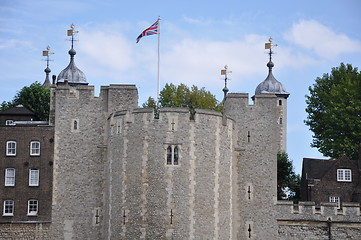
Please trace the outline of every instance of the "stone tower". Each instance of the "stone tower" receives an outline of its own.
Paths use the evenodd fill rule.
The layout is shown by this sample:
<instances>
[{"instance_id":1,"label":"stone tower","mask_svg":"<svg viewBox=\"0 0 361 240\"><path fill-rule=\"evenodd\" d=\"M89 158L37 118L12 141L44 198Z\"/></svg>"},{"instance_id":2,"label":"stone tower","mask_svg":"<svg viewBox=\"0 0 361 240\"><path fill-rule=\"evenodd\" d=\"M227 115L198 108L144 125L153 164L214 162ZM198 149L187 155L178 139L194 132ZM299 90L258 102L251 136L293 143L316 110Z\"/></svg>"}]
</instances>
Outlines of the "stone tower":
<instances>
[{"instance_id":1,"label":"stone tower","mask_svg":"<svg viewBox=\"0 0 361 240\"><path fill-rule=\"evenodd\" d=\"M277 224L275 216L275 208L277 201L277 155L278 151L285 151L286 145L286 120L287 98L289 94L285 91L281 83L276 80L272 73L273 64L271 58L268 64L269 72L267 78L260 84L256 88L255 94L252 98L254 102L253 106L248 104L248 94L236 93L232 93L228 94L225 100L224 107L225 114L235 120L237 140L234 148L236 172L235 191L237 201L234 205L234 229L237 229L236 239L277 239Z\"/></svg>"},{"instance_id":2,"label":"stone tower","mask_svg":"<svg viewBox=\"0 0 361 240\"><path fill-rule=\"evenodd\" d=\"M88 86L84 73L75 66L75 50L71 47L69 65L59 74L57 82L51 86L51 123L55 125L53 211L50 235L54 239L277 239L276 201L277 169L276 153L285 147L285 139L282 135L286 122L285 118L288 94L272 74L273 62L268 62L269 76L257 87L253 105L248 104L248 94L236 93L227 94L224 101L224 114L208 110L197 109L191 115L188 109L176 108L160 109L159 118L155 118L153 110L138 108L138 94L135 85L113 85L101 87L100 97L94 97L94 86Z\"/></svg>"}]
</instances>

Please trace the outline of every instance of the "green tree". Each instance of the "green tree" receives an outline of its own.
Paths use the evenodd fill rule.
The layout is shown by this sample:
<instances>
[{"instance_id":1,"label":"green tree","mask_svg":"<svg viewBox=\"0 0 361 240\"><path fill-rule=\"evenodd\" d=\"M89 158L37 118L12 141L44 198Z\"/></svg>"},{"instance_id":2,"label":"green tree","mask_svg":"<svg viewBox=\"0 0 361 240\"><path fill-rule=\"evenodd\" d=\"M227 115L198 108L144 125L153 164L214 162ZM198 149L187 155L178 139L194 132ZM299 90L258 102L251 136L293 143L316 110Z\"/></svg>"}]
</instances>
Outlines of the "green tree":
<instances>
[{"instance_id":1,"label":"green tree","mask_svg":"<svg viewBox=\"0 0 361 240\"><path fill-rule=\"evenodd\" d=\"M305 122L313 133L313 141L311 146L318 148L323 155L333 158L337 158L344 154L353 159L357 159L358 148L361 138L361 74L357 68L353 68L351 64L346 65L341 63L340 67L332 68L331 74L323 74L323 77L319 77L315 80L315 84L309 88L310 95L305 97L308 105L306 109L308 116Z\"/></svg>"},{"instance_id":2,"label":"green tree","mask_svg":"<svg viewBox=\"0 0 361 240\"><path fill-rule=\"evenodd\" d=\"M38 81L28 86L23 87L16 95L13 100L8 102L4 101L1 105L1 111L6 110L17 105L22 105L30 110L35 113L39 120L48 120L49 115L50 103L50 89L41 85Z\"/></svg>"},{"instance_id":3,"label":"green tree","mask_svg":"<svg viewBox=\"0 0 361 240\"><path fill-rule=\"evenodd\" d=\"M279 152L277 155L277 197L279 200L284 199L298 201L300 198L300 188L301 180L300 175L296 174L294 171L292 160L290 160L287 153L283 152Z\"/></svg>"},{"instance_id":4,"label":"green tree","mask_svg":"<svg viewBox=\"0 0 361 240\"><path fill-rule=\"evenodd\" d=\"M199 88L194 85L190 88L184 84L181 84L177 86L173 84L166 84L162 91L160 92L160 96L158 106L154 99L150 97L148 99L142 106L145 107L151 107L156 109L164 107L186 107L196 109L194 108L209 109L218 111L222 111L222 107L213 94L203 88Z\"/></svg>"}]
</instances>

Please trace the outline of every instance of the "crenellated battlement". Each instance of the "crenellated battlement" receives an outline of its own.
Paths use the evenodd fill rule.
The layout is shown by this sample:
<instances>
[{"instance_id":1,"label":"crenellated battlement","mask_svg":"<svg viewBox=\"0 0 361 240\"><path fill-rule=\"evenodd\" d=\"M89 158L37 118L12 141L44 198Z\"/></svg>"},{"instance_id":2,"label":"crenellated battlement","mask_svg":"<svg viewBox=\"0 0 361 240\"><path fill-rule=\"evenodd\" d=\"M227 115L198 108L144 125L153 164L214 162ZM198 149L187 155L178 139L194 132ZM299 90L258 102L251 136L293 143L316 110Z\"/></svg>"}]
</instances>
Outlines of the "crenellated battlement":
<instances>
[{"instance_id":1,"label":"crenellated battlement","mask_svg":"<svg viewBox=\"0 0 361 240\"><path fill-rule=\"evenodd\" d=\"M228 121L235 121L229 117L225 116L220 112L212 110L199 109L195 109L191 112L188 108L163 108L159 110L158 118L155 118L155 114L154 109L150 108L136 108L134 109L126 110L122 110L114 112L109 115L108 119L112 122L116 121L116 119L121 118L127 123L133 123L136 121L143 121L160 123L164 124L166 122L174 122L170 124L179 125L175 121L179 122L181 120L183 125L187 122L192 122L196 123L214 120L218 118L222 119L221 124L226 125Z\"/></svg>"},{"instance_id":2,"label":"crenellated battlement","mask_svg":"<svg viewBox=\"0 0 361 240\"><path fill-rule=\"evenodd\" d=\"M336 203L327 202L323 202L318 205L315 204L315 202L299 202L299 204L295 204L291 201L278 201L277 203L278 221L316 221L314 222L322 221L345 222L361 222L360 207L360 203L342 203L341 209L337 207Z\"/></svg>"}]
</instances>

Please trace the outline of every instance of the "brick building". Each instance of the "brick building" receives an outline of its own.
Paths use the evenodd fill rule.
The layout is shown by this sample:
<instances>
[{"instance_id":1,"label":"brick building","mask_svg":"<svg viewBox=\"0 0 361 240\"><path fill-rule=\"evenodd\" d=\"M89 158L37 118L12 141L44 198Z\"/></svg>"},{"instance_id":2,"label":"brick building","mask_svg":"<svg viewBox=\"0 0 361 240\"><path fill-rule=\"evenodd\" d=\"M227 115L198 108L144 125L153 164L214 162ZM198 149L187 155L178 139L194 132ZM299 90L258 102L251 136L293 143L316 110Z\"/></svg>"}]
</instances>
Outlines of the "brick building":
<instances>
[{"instance_id":1,"label":"brick building","mask_svg":"<svg viewBox=\"0 0 361 240\"><path fill-rule=\"evenodd\" d=\"M335 160L328 160L304 158L303 163L301 185L301 201L312 201L319 205L322 202L333 202L337 203L338 208L341 208L343 202L361 202L359 195L361 191L359 191L361 182L360 173L360 160L351 160L345 155Z\"/></svg>"},{"instance_id":2,"label":"brick building","mask_svg":"<svg viewBox=\"0 0 361 240\"><path fill-rule=\"evenodd\" d=\"M36 118L34 113L20 105L0 113L0 196L1 206L0 223L22 223L26 222L39 223L51 222L53 162L54 127L43 121L32 121Z\"/></svg>"}]
</instances>

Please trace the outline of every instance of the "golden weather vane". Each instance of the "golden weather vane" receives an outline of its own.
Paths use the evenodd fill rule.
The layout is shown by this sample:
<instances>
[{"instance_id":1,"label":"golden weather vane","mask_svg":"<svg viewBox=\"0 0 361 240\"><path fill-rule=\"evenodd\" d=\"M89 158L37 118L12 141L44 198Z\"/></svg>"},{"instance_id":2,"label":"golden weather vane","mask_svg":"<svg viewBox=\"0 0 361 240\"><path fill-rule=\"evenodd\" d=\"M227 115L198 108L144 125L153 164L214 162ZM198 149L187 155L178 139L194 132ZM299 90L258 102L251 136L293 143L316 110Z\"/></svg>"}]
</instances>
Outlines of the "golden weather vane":
<instances>
[{"instance_id":1,"label":"golden weather vane","mask_svg":"<svg viewBox=\"0 0 361 240\"><path fill-rule=\"evenodd\" d=\"M48 45L46 49L46 50L43 51L43 56L46 56L47 57L46 62L47 60L47 67L49 67L49 61L51 61L49 57L50 57L50 55L54 54L54 52L50 52L50 46Z\"/></svg>"},{"instance_id":2,"label":"golden weather vane","mask_svg":"<svg viewBox=\"0 0 361 240\"><path fill-rule=\"evenodd\" d=\"M265 49L269 49L269 53L268 53L270 57L270 62L272 58L272 55L274 52L273 53L272 48L278 46L277 44L273 44L273 40L270 36L269 41L268 43L265 43Z\"/></svg>"},{"instance_id":3,"label":"golden weather vane","mask_svg":"<svg viewBox=\"0 0 361 240\"><path fill-rule=\"evenodd\" d=\"M69 27L72 29L67 30L67 36L71 36L71 40L70 38L71 43L71 47L73 48L73 44L75 40L74 37L75 34L79 32L80 31L75 31L74 28L75 30L75 25L73 24Z\"/></svg>"},{"instance_id":4,"label":"golden weather vane","mask_svg":"<svg viewBox=\"0 0 361 240\"><path fill-rule=\"evenodd\" d=\"M231 80L228 78L228 74L231 73L232 73L232 71L228 71L228 66L226 65L225 64L224 69L221 70L221 75L224 75L225 77L224 79L225 83L225 87L223 88L224 96L225 98L226 96L228 91L229 91L227 87L227 80Z\"/></svg>"}]
</instances>

